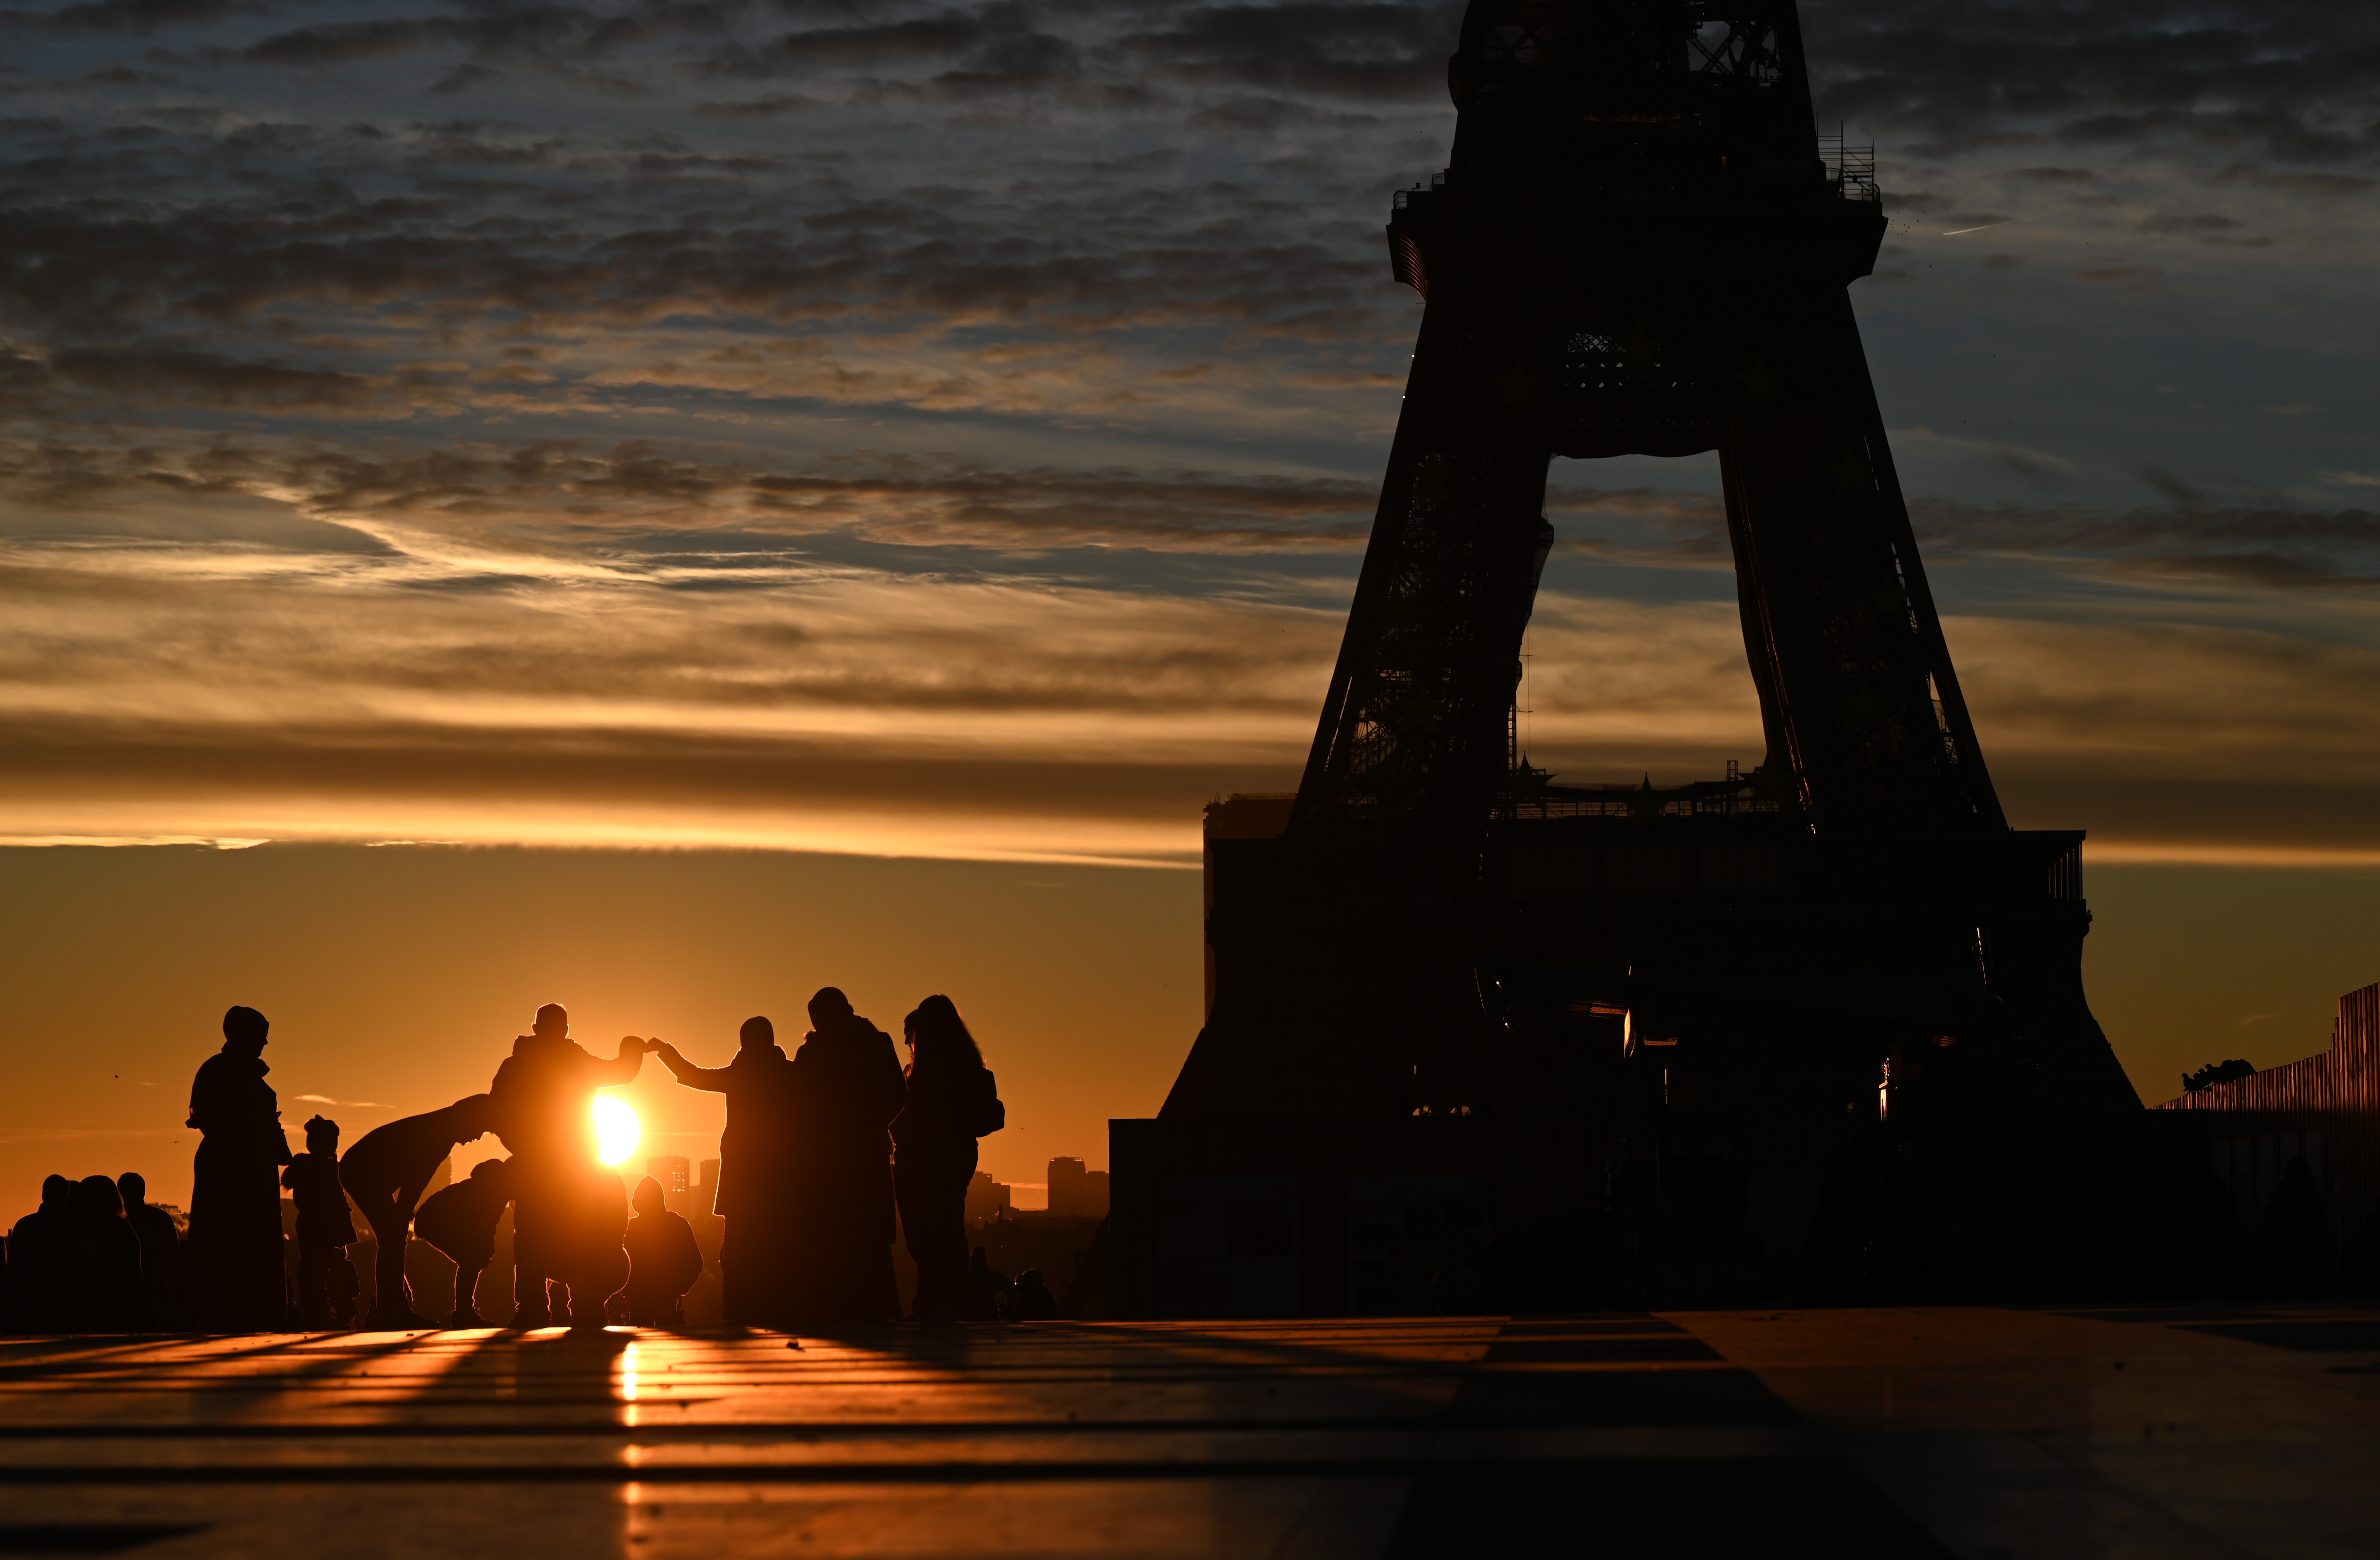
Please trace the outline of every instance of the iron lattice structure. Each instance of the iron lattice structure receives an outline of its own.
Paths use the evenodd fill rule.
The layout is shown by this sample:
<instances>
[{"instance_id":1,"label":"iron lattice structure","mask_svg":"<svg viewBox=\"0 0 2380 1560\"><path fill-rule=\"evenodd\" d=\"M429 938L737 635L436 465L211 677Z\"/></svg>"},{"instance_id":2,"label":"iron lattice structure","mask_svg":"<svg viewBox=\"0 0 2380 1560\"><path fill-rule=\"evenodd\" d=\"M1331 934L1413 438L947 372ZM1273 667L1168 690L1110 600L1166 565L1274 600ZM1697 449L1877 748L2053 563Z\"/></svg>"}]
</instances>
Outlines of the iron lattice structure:
<instances>
[{"instance_id":1,"label":"iron lattice structure","mask_svg":"<svg viewBox=\"0 0 2380 1560\"><path fill-rule=\"evenodd\" d=\"M1766 724L1770 770L1821 832L2005 829L1916 550L1846 288L1871 269L1886 226L1868 161L1821 154L1791 0L1635 0L1632 4L1476 0L1466 18L1449 82L1461 115L1449 170L1429 187L1402 193L1388 235L1394 272L1428 300L1366 558L1291 825L1293 835L1462 840L1484 830L1509 770L1505 733L1522 639L1552 532L1542 514L1549 458L1719 452L1747 648Z\"/></svg>"},{"instance_id":2,"label":"iron lattice structure","mask_svg":"<svg viewBox=\"0 0 2380 1560\"><path fill-rule=\"evenodd\" d=\"M1847 290L1872 269L1886 228L1872 162L1817 134L1792 0L1473 0L1448 77L1460 116L1448 170L1397 197L1386 235L1391 272L1427 301L1374 527L1299 792L1209 815L1209 1019L1165 1107L1169 1116L1461 1109L1442 1058L1504 1024L1495 993L1571 1012L1664 1006L1715 1046L1830 1047L1859 1057L1957 1032L2006 1053L1995 1076L2048 1107L2138 1107L2082 996L2080 834L2011 830L1985 763L1916 547ZM1747 657L1764 720L1767 758L1751 773L1658 792L1560 786L1518 761L1511 729L1520 649L1553 535L1543 511L1551 458L1718 453Z\"/></svg>"}]
</instances>

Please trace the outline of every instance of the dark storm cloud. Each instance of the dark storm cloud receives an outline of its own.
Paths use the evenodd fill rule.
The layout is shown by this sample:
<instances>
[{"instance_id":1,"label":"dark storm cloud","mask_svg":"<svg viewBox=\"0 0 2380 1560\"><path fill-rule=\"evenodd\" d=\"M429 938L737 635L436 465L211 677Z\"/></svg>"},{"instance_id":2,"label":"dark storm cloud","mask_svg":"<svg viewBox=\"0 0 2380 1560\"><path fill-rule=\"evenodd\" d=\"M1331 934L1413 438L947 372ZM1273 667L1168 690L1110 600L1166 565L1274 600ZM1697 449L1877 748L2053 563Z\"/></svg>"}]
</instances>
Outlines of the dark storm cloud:
<instances>
[{"instance_id":1,"label":"dark storm cloud","mask_svg":"<svg viewBox=\"0 0 2380 1560\"><path fill-rule=\"evenodd\" d=\"M1459 4L1291 4L1272 6L1198 6L1160 12L1158 25L1125 34L1115 46L1156 71L1186 82L1347 97L1425 102L1444 100L1447 58L1453 51L1463 9Z\"/></svg>"},{"instance_id":2,"label":"dark storm cloud","mask_svg":"<svg viewBox=\"0 0 2380 1560\"><path fill-rule=\"evenodd\" d=\"M69 350L55 355L50 367L58 379L78 390L117 400L140 399L162 404L232 405L293 410L346 409L368 405L383 393L383 386L363 376L290 367L275 361L241 361L209 352L163 347L114 352Z\"/></svg>"},{"instance_id":3,"label":"dark storm cloud","mask_svg":"<svg viewBox=\"0 0 2380 1560\"><path fill-rule=\"evenodd\" d=\"M267 8L254 0L82 0L49 12L0 10L0 29L25 30L63 37L89 34L148 35L162 28L201 26L232 18L261 13Z\"/></svg>"},{"instance_id":4,"label":"dark storm cloud","mask_svg":"<svg viewBox=\"0 0 2380 1560\"><path fill-rule=\"evenodd\" d=\"M1974 6L1957 0L1908 0L1890 6L1814 0L1802 8L1822 124L1840 120L1927 138L1933 153L2052 140L2084 146L2161 142L2240 149L2290 162L2338 162L2380 153L2380 12L2321 0L2070 0Z\"/></svg>"},{"instance_id":5,"label":"dark storm cloud","mask_svg":"<svg viewBox=\"0 0 2380 1560\"><path fill-rule=\"evenodd\" d=\"M2380 585L2380 514L2368 511L2219 505L2183 483L2143 475L2168 494L2171 505L2116 511L2086 505L1980 505L1923 495L1911 500L1912 517L1926 557L1945 563L1962 559L1998 558L2138 579L2194 579L2254 589L2366 588ZM1732 568L1724 509L1716 496L1635 491L1608 492L1556 488L1548 496L1567 548L1617 561Z\"/></svg>"},{"instance_id":6,"label":"dark storm cloud","mask_svg":"<svg viewBox=\"0 0 2380 1560\"><path fill-rule=\"evenodd\" d=\"M2177 505L2109 514L2083 508L1985 507L1925 499L1912 504L1919 533L1929 552L1948 558L1961 554L2034 558L2138 574L2197 578L2254 587L2369 587L2380 585L2380 514L2368 511L2208 506L2201 494L2176 487Z\"/></svg>"}]
</instances>

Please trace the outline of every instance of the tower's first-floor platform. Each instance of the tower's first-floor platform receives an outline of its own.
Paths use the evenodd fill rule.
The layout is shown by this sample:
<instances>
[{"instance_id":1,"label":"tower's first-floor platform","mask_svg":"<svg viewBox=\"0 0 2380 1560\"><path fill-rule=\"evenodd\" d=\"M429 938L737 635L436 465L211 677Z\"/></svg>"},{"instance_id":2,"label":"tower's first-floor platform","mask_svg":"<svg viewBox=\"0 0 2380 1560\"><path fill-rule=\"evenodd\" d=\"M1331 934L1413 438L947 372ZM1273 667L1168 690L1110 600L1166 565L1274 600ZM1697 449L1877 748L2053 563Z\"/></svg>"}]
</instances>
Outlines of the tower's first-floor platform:
<instances>
[{"instance_id":1,"label":"tower's first-floor platform","mask_svg":"<svg viewBox=\"0 0 2380 1560\"><path fill-rule=\"evenodd\" d=\"M0 1343L0 1554L136 1554L145 1560L413 1557L1106 1556L1700 1556L2325 1557L2379 1554L2380 1309L1864 1310L1204 1324L1053 1324L805 1341L792 1351L778 1336L459 1332L310 1336L17 1339Z\"/></svg>"}]
</instances>

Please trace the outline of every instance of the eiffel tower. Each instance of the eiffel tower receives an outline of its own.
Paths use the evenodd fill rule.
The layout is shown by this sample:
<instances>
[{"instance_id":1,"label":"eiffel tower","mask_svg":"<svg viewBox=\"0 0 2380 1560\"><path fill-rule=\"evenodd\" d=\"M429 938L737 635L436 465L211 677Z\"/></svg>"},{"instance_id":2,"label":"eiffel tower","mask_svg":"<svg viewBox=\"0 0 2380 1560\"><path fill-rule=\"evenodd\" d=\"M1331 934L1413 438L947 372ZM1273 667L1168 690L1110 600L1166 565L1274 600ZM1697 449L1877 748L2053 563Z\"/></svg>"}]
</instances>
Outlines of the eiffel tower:
<instances>
[{"instance_id":1,"label":"eiffel tower","mask_svg":"<svg viewBox=\"0 0 2380 1560\"><path fill-rule=\"evenodd\" d=\"M1779 1185L1801 1188L1803 1230L1840 1223L1846 1176L1922 1210L1862 1237L1935 1252L1911 1263L1959 1265L1936 1249L2013 1238L2010 1158L2057 1118L2140 1108L2082 995L2080 832L2011 830L1991 780L1918 553L1847 289L1872 271L1886 228L1872 161L1817 134L1794 0L1472 0L1448 78L1460 117L1447 171L1398 197L1387 231L1391 272L1427 302L1371 537L1308 761L1295 797L1235 797L1208 811L1208 1017L1159 1121L1495 1120L1500 1224L1560 1215L1577 1200L1553 1183L1590 1163L1612 1216L1668 1221L1670 1246L1743 1244L1745 1211ZM1549 459L1718 453L1743 635L1768 751L1753 771L1669 789L1565 786L1526 764L1511 738L1522 640L1554 534L1543 513Z\"/></svg>"}]
</instances>

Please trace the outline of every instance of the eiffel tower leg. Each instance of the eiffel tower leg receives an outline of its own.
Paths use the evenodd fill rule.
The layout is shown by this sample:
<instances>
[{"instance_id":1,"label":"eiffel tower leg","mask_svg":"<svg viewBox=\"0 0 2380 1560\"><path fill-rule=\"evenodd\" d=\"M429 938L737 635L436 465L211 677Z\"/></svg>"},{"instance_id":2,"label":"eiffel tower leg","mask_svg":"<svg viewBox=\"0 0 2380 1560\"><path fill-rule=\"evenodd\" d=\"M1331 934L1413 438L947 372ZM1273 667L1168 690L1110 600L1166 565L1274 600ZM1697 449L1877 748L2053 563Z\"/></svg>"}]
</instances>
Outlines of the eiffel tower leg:
<instances>
[{"instance_id":1,"label":"eiffel tower leg","mask_svg":"<svg viewBox=\"0 0 2380 1560\"><path fill-rule=\"evenodd\" d=\"M2006 827L1959 690L1900 493L1848 298L1840 288L1816 284L1801 291L1779 290L1728 336L1719 385L1727 405L1723 464L1746 636L1773 758L1783 761L1820 831L1915 828L1990 830Z\"/></svg>"},{"instance_id":2,"label":"eiffel tower leg","mask_svg":"<svg viewBox=\"0 0 2380 1560\"><path fill-rule=\"evenodd\" d=\"M1463 302L1435 294L1423 323L1363 572L1299 794L1293 831L1394 833L1455 843L1475 839L1493 804L1520 647L1552 533L1542 514L1549 453L1544 428L1551 384L1548 333L1541 319L1500 300Z\"/></svg>"}]
</instances>

